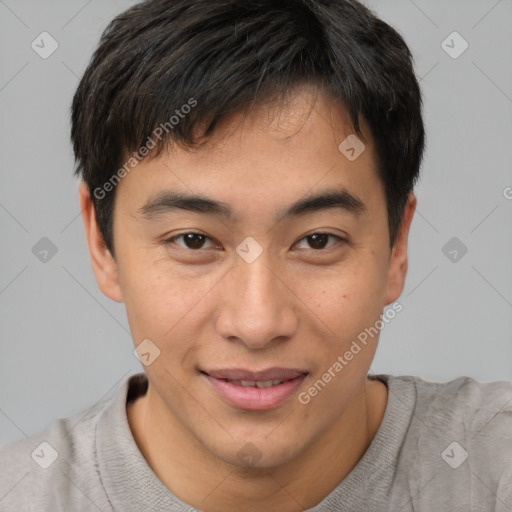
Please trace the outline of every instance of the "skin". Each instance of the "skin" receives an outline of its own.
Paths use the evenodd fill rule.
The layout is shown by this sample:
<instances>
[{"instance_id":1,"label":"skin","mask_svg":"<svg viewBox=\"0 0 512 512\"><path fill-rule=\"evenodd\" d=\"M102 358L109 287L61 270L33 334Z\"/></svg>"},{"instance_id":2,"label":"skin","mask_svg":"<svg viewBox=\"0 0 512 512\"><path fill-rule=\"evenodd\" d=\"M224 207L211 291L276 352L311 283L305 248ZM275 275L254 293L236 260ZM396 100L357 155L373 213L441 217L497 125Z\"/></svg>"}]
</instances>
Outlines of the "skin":
<instances>
[{"instance_id":1,"label":"skin","mask_svg":"<svg viewBox=\"0 0 512 512\"><path fill-rule=\"evenodd\" d=\"M385 306L395 302L402 292L407 270L407 239L416 204L415 194L410 193L398 239L390 250L384 189L375 169L375 154L369 131L363 123L366 150L352 163L337 148L352 131L345 112L323 94L302 86L282 108L260 107L244 117L236 113L222 122L207 145L193 152L177 148L154 159L145 159L117 185L114 213L115 260L103 244L87 187L80 185L80 202L93 269L102 292L114 301L124 302L135 346L148 337L160 349L160 357L144 368L149 380L148 393L127 407L128 420L136 442L154 472L173 493L192 506L210 512L276 510L294 512L315 506L341 482L363 455L380 426L387 402L387 385L366 378L379 340L377 335L306 406L297 397L325 373L365 328L375 325ZM292 397L274 409L263 411L239 410L224 403L198 369L225 368L265 369L274 366L306 369L310 374ZM163 189L198 194L229 204L237 219L223 219L207 214L174 210L148 220L139 211L150 198ZM276 222L276 213L308 194L343 187L362 200L367 208L359 217L339 208L324 209ZM236 247L249 235L264 249L261 255L250 265L237 254ZM166 245L163 240L192 231L206 234L203 248L190 249L182 237ZM249 442L257 448L260 457L253 465L243 462L237 454ZM347 241L329 238L325 248L316 248L307 234L328 232Z\"/></svg>"}]
</instances>

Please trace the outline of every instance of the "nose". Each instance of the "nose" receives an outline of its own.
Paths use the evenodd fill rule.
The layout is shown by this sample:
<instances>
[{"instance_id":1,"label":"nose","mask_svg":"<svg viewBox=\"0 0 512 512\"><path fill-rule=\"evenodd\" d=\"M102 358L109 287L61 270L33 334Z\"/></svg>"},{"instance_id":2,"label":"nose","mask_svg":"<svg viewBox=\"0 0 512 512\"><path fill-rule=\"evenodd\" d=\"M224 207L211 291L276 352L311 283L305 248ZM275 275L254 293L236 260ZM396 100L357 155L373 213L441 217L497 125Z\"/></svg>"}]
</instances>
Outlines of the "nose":
<instances>
[{"instance_id":1,"label":"nose","mask_svg":"<svg viewBox=\"0 0 512 512\"><path fill-rule=\"evenodd\" d=\"M220 335L231 341L238 341L253 349L261 349L276 341L292 337L296 332L298 323L296 303L297 299L290 288L285 275L271 268L269 260L265 255L265 251L261 256L252 263L248 263L241 259L235 263L235 268L229 273L228 282L223 290L220 310L217 317L217 330Z\"/></svg>"}]
</instances>

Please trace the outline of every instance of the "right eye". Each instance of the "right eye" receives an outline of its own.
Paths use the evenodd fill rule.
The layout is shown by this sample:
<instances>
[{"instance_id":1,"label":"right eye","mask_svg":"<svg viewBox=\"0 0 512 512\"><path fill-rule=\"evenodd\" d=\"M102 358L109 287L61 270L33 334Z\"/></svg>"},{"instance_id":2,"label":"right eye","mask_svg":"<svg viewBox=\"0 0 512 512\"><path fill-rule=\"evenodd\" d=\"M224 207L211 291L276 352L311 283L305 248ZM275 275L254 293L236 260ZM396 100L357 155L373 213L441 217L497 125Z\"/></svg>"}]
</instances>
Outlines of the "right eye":
<instances>
[{"instance_id":1,"label":"right eye","mask_svg":"<svg viewBox=\"0 0 512 512\"><path fill-rule=\"evenodd\" d=\"M196 251L204 248L204 245L207 240L211 240L208 236L202 233L194 232L187 232L181 234L175 235L163 241L164 245L169 245L174 244L193 251ZM176 241L181 239L184 243L179 243Z\"/></svg>"}]
</instances>

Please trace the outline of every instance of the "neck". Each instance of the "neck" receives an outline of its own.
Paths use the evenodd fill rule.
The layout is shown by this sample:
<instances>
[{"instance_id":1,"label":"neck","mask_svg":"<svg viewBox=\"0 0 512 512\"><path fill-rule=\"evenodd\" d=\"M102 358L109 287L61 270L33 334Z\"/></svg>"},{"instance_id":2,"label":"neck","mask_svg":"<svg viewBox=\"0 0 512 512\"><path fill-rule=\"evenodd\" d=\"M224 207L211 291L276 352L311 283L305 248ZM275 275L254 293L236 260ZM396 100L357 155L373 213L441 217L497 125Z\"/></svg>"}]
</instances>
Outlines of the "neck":
<instances>
[{"instance_id":1,"label":"neck","mask_svg":"<svg viewBox=\"0 0 512 512\"><path fill-rule=\"evenodd\" d=\"M380 426L387 402L387 386L380 381L365 380L345 411L338 421L316 439L293 460L281 466L268 468L241 468L228 464L214 456L182 425L176 422L169 425L169 417L162 418L162 403L150 384L146 396L138 399L127 407L128 421L137 444L149 465L161 481L181 500L197 508L211 512L238 510L253 512L269 509L284 512L298 512L312 507L321 501L347 476L364 454Z\"/></svg>"}]
</instances>

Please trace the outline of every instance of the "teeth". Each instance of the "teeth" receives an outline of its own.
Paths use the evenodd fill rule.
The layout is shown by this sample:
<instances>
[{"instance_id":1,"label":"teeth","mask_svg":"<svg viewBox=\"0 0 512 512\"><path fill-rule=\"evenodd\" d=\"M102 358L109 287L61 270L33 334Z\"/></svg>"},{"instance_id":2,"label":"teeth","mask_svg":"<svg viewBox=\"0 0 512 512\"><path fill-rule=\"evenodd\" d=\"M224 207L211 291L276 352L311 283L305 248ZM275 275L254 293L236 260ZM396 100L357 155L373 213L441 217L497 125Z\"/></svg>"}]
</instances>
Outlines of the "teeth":
<instances>
[{"instance_id":1,"label":"teeth","mask_svg":"<svg viewBox=\"0 0 512 512\"><path fill-rule=\"evenodd\" d=\"M233 384L245 387L251 387L266 388L277 385L281 384L283 381L279 380L259 381L248 381L243 380L239 381L232 381Z\"/></svg>"},{"instance_id":2,"label":"teeth","mask_svg":"<svg viewBox=\"0 0 512 512\"><path fill-rule=\"evenodd\" d=\"M256 386L258 386L260 388L269 388L269 387L274 385L274 381L272 380L261 380L257 382L256 381Z\"/></svg>"}]
</instances>

